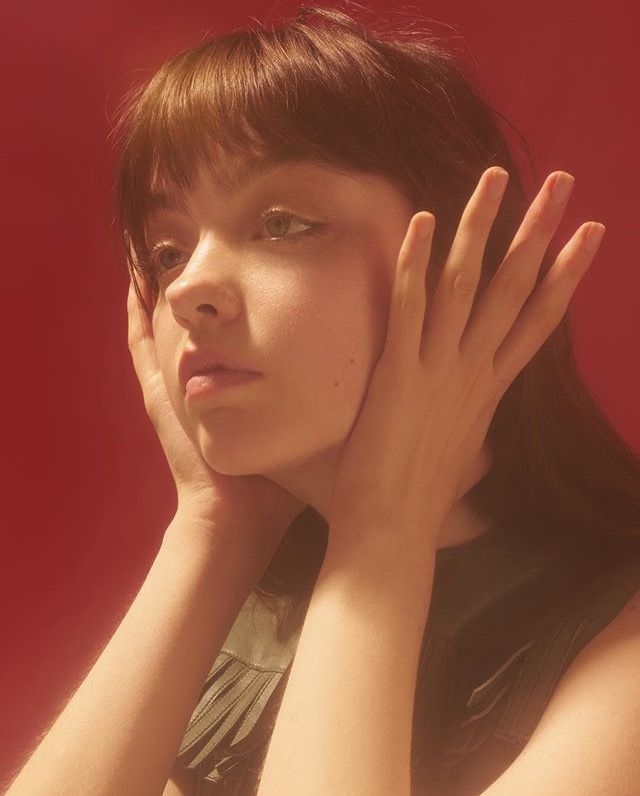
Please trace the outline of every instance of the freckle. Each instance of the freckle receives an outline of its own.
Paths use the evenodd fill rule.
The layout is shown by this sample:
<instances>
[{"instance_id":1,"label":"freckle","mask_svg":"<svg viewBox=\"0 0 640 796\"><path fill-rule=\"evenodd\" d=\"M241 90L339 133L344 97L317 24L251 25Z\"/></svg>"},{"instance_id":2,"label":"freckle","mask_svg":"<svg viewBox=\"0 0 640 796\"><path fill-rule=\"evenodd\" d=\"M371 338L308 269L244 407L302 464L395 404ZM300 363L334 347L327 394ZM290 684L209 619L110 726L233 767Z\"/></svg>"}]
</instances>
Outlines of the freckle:
<instances>
[{"instance_id":1,"label":"freckle","mask_svg":"<svg viewBox=\"0 0 640 796\"><path fill-rule=\"evenodd\" d=\"M355 360L353 359L355 358L351 357L349 359L350 364L353 364Z\"/></svg>"},{"instance_id":2,"label":"freckle","mask_svg":"<svg viewBox=\"0 0 640 796\"><path fill-rule=\"evenodd\" d=\"M336 380L333 384L334 387L338 387L339 386L339 382L337 381Z\"/></svg>"}]
</instances>

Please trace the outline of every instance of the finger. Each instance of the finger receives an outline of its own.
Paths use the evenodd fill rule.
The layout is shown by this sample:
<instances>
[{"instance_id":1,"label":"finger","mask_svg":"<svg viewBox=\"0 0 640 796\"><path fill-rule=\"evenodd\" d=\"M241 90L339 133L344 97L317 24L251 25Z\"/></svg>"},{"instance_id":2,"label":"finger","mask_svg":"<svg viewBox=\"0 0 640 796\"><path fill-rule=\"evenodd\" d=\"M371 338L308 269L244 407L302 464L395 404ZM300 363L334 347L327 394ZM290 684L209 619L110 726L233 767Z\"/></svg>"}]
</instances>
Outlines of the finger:
<instances>
[{"instance_id":1,"label":"finger","mask_svg":"<svg viewBox=\"0 0 640 796\"><path fill-rule=\"evenodd\" d=\"M387 333L383 355L388 364L404 369L418 362L426 308L426 272L430 255L436 217L425 211L421 211L412 217L398 256L391 296Z\"/></svg>"},{"instance_id":2,"label":"finger","mask_svg":"<svg viewBox=\"0 0 640 796\"><path fill-rule=\"evenodd\" d=\"M423 355L425 362L434 363L436 357L444 361L450 361L452 355L457 352L475 297L481 273L483 259L487 242L509 179L509 173L498 166L487 170L483 173L462 215L460 223L429 310Z\"/></svg>"},{"instance_id":3,"label":"finger","mask_svg":"<svg viewBox=\"0 0 640 796\"><path fill-rule=\"evenodd\" d=\"M146 331L149 331L148 317L147 309L150 305L149 287L146 280L134 271L130 274L129 290L127 300L128 311L131 312L133 307L137 307L142 313L141 320Z\"/></svg>"},{"instance_id":4,"label":"finger","mask_svg":"<svg viewBox=\"0 0 640 796\"><path fill-rule=\"evenodd\" d=\"M606 229L603 224L590 222L581 226L563 248L546 275L532 300L522 312L513 328L496 353L494 360L494 371L501 393L506 389L539 349L564 316L578 284L594 259ZM588 234L590 230L594 232L593 238Z\"/></svg>"},{"instance_id":5,"label":"finger","mask_svg":"<svg viewBox=\"0 0 640 796\"><path fill-rule=\"evenodd\" d=\"M134 270L131 272L131 284L137 299L139 295L145 304L148 304L149 294L147 281ZM142 308L143 305L138 298L138 302Z\"/></svg>"},{"instance_id":6,"label":"finger","mask_svg":"<svg viewBox=\"0 0 640 796\"><path fill-rule=\"evenodd\" d=\"M139 313L140 309L138 298L135 292L133 279L130 279L127 297L128 340L129 349L131 350L132 346L137 343L141 334Z\"/></svg>"},{"instance_id":7,"label":"finger","mask_svg":"<svg viewBox=\"0 0 640 796\"><path fill-rule=\"evenodd\" d=\"M132 276L130 280L127 298L128 330L128 340L129 348L138 343L139 339L146 334L145 321L145 315L134 285L137 281L135 276Z\"/></svg>"},{"instance_id":8,"label":"finger","mask_svg":"<svg viewBox=\"0 0 640 796\"><path fill-rule=\"evenodd\" d=\"M484 361L493 357L498 346L502 343L535 286L543 257L562 217L575 181L572 176L564 172L554 172L547 179L525 216L502 263L492 279L462 340L460 350L469 361Z\"/></svg>"},{"instance_id":9,"label":"finger","mask_svg":"<svg viewBox=\"0 0 640 796\"><path fill-rule=\"evenodd\" d=\"M135 371L141 384L146 402L146 386L159 370L152 328L148 318L138 300L134 287L134 278L140 287L140 283L134 275L130 283L127 302L128 312L128 340ZM146 290L143 284L141 292L146 301Z\"/></svg>"}]
</instances>

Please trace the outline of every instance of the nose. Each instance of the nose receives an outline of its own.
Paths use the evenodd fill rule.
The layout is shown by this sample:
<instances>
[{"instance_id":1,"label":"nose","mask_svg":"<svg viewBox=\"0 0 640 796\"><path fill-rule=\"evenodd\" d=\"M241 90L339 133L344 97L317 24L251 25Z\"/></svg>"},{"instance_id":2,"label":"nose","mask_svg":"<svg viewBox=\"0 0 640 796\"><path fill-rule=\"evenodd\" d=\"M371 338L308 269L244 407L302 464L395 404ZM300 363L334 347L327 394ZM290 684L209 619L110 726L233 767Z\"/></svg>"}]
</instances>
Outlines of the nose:
<instances>
[{"instance_id":1,"label":"nose","mask_svg":"<svg viewBox=\"0 0 640 796\"><path fill-rule=\"evenodd\" d=\"M226 322L236 317L242 310L242 298L238 278L239 270L236 259L226 246L203 239L195 249L179 276L165 289L165 297L171 308L177 322L187 328L196 326L203 323Z\"/></svg>"}]
</instances>

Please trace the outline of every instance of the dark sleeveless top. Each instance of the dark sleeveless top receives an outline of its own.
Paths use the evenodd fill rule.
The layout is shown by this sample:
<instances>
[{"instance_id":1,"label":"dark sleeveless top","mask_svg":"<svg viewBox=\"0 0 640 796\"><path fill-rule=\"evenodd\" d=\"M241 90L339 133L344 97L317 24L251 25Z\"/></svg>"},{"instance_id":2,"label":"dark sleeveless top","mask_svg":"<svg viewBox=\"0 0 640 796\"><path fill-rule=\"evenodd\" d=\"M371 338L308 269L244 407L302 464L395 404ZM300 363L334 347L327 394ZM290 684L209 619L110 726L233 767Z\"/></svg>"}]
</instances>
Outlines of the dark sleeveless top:
<instances>
[{"instance_id":1,"label":"dark sleeveless top","mask_svg":"<svg viewBox=\"0 0 640 796\"><path fill-rule=\"evenodd\" d=\"M437 550L434 584L418 669L412 742L412 782L415 794L428 792L443 796L474 796L489 786L515 759L536 727L557 683L579 651L613 618L640 587L640 545L615 544L608 537L588 538L578 534L536 533L534 537L496 526L476 539ZM185 767L198 769L198 794L254 796L304 619L285 640L277 637L277 617L252 593L248 598L209 673L180 746L178 761ZM327 665L331 665L331 653L327 650Z\"/></svg>"}]
</instances>

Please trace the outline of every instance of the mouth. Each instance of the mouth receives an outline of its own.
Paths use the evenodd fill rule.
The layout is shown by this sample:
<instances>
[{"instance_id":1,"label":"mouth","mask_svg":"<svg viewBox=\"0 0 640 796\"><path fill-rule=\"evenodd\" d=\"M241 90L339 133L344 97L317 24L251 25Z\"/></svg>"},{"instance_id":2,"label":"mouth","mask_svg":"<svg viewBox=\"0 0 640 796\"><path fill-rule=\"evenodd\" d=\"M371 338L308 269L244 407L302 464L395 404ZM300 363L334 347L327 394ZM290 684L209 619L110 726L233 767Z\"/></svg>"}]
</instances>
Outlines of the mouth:
<instances>
[{"instance_id":1,"label":"mouth","mask_svg":"<svg viewBox=\"0 0 640 796\"><path fill-rule=\"evenodd\" d=\"M189 400L215 395L233 388L239 388L257 379L262 377L262 373L224 368L215 368L204 372L197 373L188 378L185 387L185 397Z\"/></svg>"},{"instance_id":2,"label":"mouth","mask_svg":"<svg viewBox=\"0 0 640 796\"><path fill-rule=\"evenodd\" d=\"M178 369L178 379L181 389L186 392L188 382L195 378L204 376L222 384L239 378L238 374L262 375L248 362L239 361L220 352L202 349L185 349L180 359ZM233 377L225 374L235 374Z\"/></svg>"}]
</instances>

